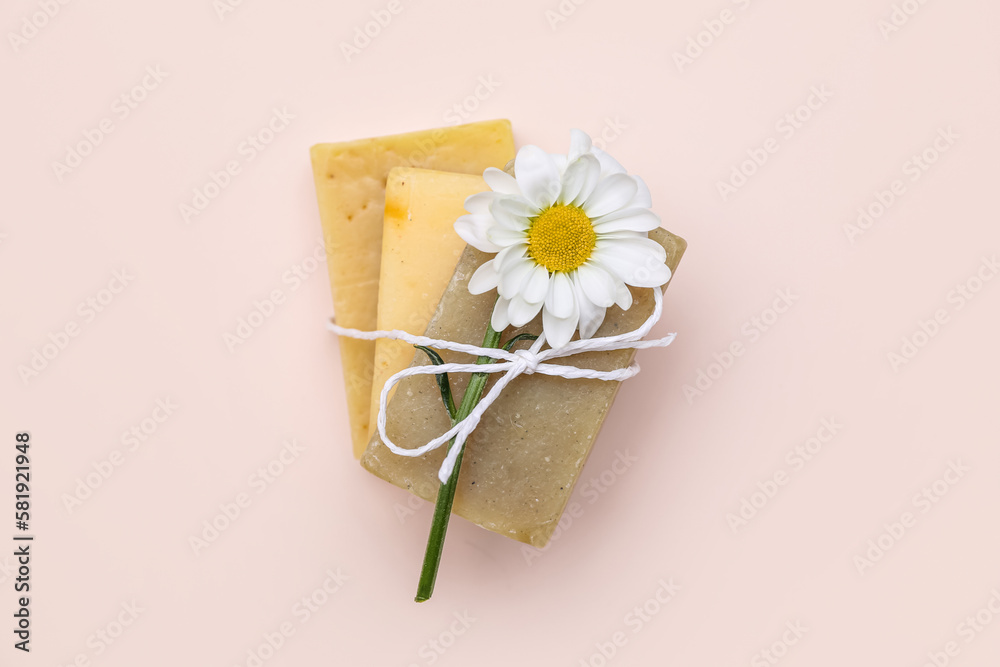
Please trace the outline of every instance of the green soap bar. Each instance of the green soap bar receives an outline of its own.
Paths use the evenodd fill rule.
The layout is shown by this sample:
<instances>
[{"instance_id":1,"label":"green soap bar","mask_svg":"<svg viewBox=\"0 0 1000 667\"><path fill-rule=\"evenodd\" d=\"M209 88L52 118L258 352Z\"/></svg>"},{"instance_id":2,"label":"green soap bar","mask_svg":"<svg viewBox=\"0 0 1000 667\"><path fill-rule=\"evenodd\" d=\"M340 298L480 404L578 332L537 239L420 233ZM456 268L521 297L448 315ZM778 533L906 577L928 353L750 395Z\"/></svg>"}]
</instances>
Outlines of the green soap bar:
<instances>
[{"instance_id":1,"label":"green soap bar","mask_svg":"<svg viewBox=\"0 0 1000 667\"><path fill-rule=\"evenodd\" d=\"M585 379L569 379L539 374L516 377L487 411L466 444L453 512L487 529L538 547L544 546L555 529L618 390L620 382ZM425 334L430 337L480 346L496 299L495 290L478 296L468 293L468 282L476 268L492 256L467 246ZM399 447L415 449L448 430L451 425L433 375L410 376L399 383L387 410L387 434ZM416 458L394 455L375 433L360 461L369 472L434 503L439 485L437 474L448 445ZM627 312L613 305L595 336L615 335L636 329L651 315L654 302L652 289L632 289L634 303ZM630 365L636 350L588 352L560 359L558 363L605 371ZM659 228L648 235L666 249L668 266L675 271L687 244L683 239ZM452 374L451 381L457 404L469 379L467 374ZM505 331L504 340L521 332L541 333L541 316L520 329ZM470 356L441 350L445 362L470 363ZM418 350L411 365L424 365L431 362Z\"/></svg>"}]
</instances>

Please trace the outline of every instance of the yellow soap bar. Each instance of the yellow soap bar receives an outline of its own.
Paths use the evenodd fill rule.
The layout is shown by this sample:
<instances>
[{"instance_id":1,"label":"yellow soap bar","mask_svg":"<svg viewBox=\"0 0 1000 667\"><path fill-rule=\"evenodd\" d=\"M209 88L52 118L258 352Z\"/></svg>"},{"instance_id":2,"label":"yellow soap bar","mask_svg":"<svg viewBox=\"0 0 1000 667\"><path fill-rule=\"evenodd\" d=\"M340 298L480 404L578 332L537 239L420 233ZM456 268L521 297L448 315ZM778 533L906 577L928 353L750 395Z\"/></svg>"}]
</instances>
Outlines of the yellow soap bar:
<instances>
[{"instance_id":1,"label":"yellow soap bar","mask_svg":"<svg viewBox=\"0 0 1000 667\"><path fill-rule=\"evenodd\" d=\"M454 230L454 222L465 213L464 202L468 196L490 190L482 176L413 168L396 168L390 171L386 187L377 319L377 328L381 330L398 329L419 335L424 333L450 280L466 244ZM414 352L412 345L403 341L380 339L376 342L368 438L375 433L381 391L387 379L410 365Z\"/></svg>"},{"instance_id":2,"label":"yellow soap bar","mask_svg":"<svg viewBox=\"0 0 1000 667\"><path fill-rule=\"evenodd\" d=\"M315 145L311 149L313 171L326 248L336 323L346 327L372 331L377 325L385 186L389 172L394 167L410 166L480 175L488 166L503 168L514 156L514 144L509 120L494 120L432 130L340 143ZM359 458L367 443L375 350L375 342L341 338L340 345L354 455Z\"/></svg>"}]
</instances>

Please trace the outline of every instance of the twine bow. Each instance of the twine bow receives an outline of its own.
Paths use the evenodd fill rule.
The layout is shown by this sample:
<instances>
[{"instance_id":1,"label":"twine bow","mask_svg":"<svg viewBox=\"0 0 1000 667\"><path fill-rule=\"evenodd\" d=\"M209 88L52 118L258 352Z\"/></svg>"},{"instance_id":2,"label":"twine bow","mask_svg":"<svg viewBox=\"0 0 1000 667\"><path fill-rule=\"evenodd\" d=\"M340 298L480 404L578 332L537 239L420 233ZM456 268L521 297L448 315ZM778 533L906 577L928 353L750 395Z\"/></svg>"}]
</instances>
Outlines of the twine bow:
<instances>
[{"instance_id":1,"label":"twine bow","mask_svg":"<svg viewBox=\"0 0 1000 667\"><path fill-rule=\"evenodd\" d=\"M488 348L414 335L400 330L382 331L364 331L338 326L332 318L328 324L329 330L341 336L364 340L387 339L402 340L411 344L488 357L499 362L491 364L451 363L407 367L391 376L381 390L377 427L382 442L395 454L408 457L417 457L434 450L454 438L455 442L442 462L438 475L440 482L445 484L452 474L456 460L468 437L478 425L483 415L512 381L519 376L537 373L572 379L595 379L607 381L621 381L637 375L641 368L634 362L625 368L603 371L547 362L585 352L664 347L672 342L677 334L671 333L660 339L643 340L662 315L663 296L660 289L654 288L654 309L648 319L635 330L617 335L575 340L557 349L540 350L545 341L544 333L535 340L530 348L511 352L498 348ZM409 449L398 447L386 434L388 395L393 386L405 378L418 375L434 375L453 372L482 373L504 373L466 418L456 423L446 432L417 448Z\"/></svg>"}]
</instances>

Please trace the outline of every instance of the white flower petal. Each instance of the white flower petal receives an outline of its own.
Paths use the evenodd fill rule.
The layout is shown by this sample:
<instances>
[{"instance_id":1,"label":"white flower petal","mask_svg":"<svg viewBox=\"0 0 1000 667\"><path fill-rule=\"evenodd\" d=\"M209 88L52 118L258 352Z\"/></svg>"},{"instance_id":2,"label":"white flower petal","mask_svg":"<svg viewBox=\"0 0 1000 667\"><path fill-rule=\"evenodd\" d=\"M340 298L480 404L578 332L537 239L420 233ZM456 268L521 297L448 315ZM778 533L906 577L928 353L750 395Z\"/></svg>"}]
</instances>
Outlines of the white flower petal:
<instances>
[{"instance_id":1,"label":"white flower petal","mask_svg":"<svg viewBox=\"0 0 1000 667\"><path fill-rule=\"evenodd\" d=\"M542 308L542 302L534 303L529 303L518 294L511 299L508 309L508 313L511 325L517 327L524 326L534 318Z\"/></svg>"},{"instance_id":2,"label":"white flower petal","mask_svg":"<svg viewBox=\"0 0 1000 667\"><path fill-rule=\"evenodd\" d=\"M512 213L509 207L502 205L502 201L496 201L491 207L491 214L498 224L504 228L517 231L525 231L530 225L530 221L525 217Z\"/></svg>"},{"instance_id":3,"label":"white flower petal","mask_svg":"<svg viewBox=\"0 0 1000 667\"><path fill-rule=\"evenodd\" d=\"M537 216L540 212L539 208L522 197L502 196L497 198L497 205L502 207L511 213L518 216L529 218Z\"/></svg>"},{"instance_id":4,"label":"white flower petal","mask_svg":"<svg viewBox=\"0 0 1000 667\"><path fill-rule=\"evenodd\" d=\"M553 349L557 349L567 344L572 338L577 328L579 320L579 310L576 300L574 290L573 309L569 316L564 318L559 318L553 315L547 308L542 311L544 333L549 344Z\"/></svg>"},{"instance_id":5,"label":"white flower petal","mask_svg":"<svg viewBox=\"0 0 1000 667\"><path fill-rule=\"evenodd\" d=\"M501 226L511 229L524 230L531 225L529 218L539 215L539 211L532 205L520 198L506 197L498 197L490 207L490 213Z\"/></svg>"},{"instance_id":6,"label":"white flower petal","mask_svg":"<svg viewBox=\"0 0 1000 667\"><path fill-rule=\"evenodd\" d=\"M602 265L617 278L630 285L641 287L657 287L667 282L670 277L670 271L662 259L658 257L653 253L642 249L637 250L633 247L620 241L612 241L599 244L592 255L592 259Z\"/></svg>"},{"instance_id":7,"label":"white flower petal","mask_svg":"<svg viewBox=\"0 0 1000 667\"><path fill-rule=\"evenodd\" d=\"M618 275L618 273L600 262L598 258L592 255L589 259L587 263L597 267L610 276L614 284L614 304L626 310L632 305L632 295L624 281Z\"/></svg>"},{"instance_id":8,"label":"white flower petal","mask_svg":"<svg viewBox=\"0 0 1000 667\"><path fill-rule=\"evenodd\" d=\"M583 204L583 209L590 218L596 218L616 211L624 207L636 193L638 186L634 179L626 174L613 174L600 180L592 193Z\"/></svg>"},{"instance_id":9,"label":"white flower petal","mask_svg":"<svg viewBox=\"0 0 1000 667\"><path fill-rule=\"evenodd\" d=\"M616 160L603 150L596 147L592 147L591 152L599 159L601 166L601 172L602 176L614 174L622 174L626 173L626 169Z\"/></svg>"},{"instance_id":10,"label":"white flower petal","mask_svg":"<svg viewBox=\"0 0 1000 667\"><path fill-rule=\"evenodd\" d=\"M570 147L568 155L568 159L571 164L581 156L586 154L590 154L592 147L592 141L589 135L581 130L575 128L571 130L571 136Z\"/></svg>"},{"instance_id":11,"label":"white flower petal","mask_svg":"<svg viewBox=\"0 0 1000 667\"><path fill-rule=\"evenodd\" d=\"M585 200L590 196L600 177L600 165L595 156L588 154L569 164L562 178L562 189L558 201L565 203L574 203Z\"/></svg>"},{"instance_id":12,"label":"white flower petal","mask_svg":"<svg viewBox=\"0 0 1000 667\"><path fill-rule=\"evenodd\" d=\"M508 269L512 262L524 257L527 252L527 243L514 244L502 249L494 258L496 262L497 270L501 273Z\"/></svg>"},{"instance_id":13,"label":"white flower petal","mask_svg":"<svg viewBox=\"0 0 1000 667\"><path fill-rule=\"evenodd\" d=\"M652 204L651 195L649 188L641 177L634 175L631 177L636 180L638 188L636 194L628 204L628 208L651 208Z\"/></svg>"},{"instance_id":14,"label":"white flower petal","mask_svg":"<svg viewBox=\"0 0 1000 667\"><path fill-rule=\"evenodd\" d=\"M620 231L609 232L605 232L598 235L598 242L607 242L613 240L620 240L641 239L648 238L648 232L641 232L625 230L618 230Z\"/></svg>"},{"instance_id":15,"label":"white flower petal","mask_svg":"<svg viewBox=\"0 0 1000 667\"><path fill-rule=\"evenodd\" d=\"M582 294L599 307L607 307L614 304L616 293L616 282L612 275L599 264L588 262L580 266L576 271L576 281L582 290Z\"/></svg>"},{"instance_id":16,"label":"white flower petal","mask_svg":"<svg viewBox=\"0 0 1000 667\"><path fill-rule=\"evenodd\" d=\"M537 146L529 145L523 147L519 150L515 159L515 171L517 183L525 199L541 209L550 206L555 200L561 189L560 175L556 165L549 154Z\"/></svg>"},{"instance_id":17,"label":"white flower petal","mask_svg":"<svg viewBox=\"0 0 1000 667\"><path fill-rule=\"evenodd\" d=\"M669 266L665 264L654 266L649 277L648 284L655 287L660 287L668 282L672 277L672 272Z\"/></svg>"},{"instance_id":18,"label":"white flower petal","mask_svg":"<svg viewBox=\"0 0 1000 667\"><path fill-rule=\"evenodd\" d=\"M667 283L672 276L670 268L665 264L657 264L646 270L641 268L636 270L634 285L638 287L645 287L658 288Z\"/></svg>"},{"instance_id":19,"label":"white flower petal","mask_svg":"<svg viewBox=\"0 0 1000 667\"><path fill-rule=\"evenodd\" d=\"M621 253L641 263L647 255L652 255L660 262L666 262L666 252L660 244L644 235L630 232L615 232L617 233L604 235L598 239L598 245L606 249L612 250L617 253Z\"/></svg>"},{"instance_id":20,"label":"white flower petal","mask_svg":"<svg viewBox=\"0 0 1000 667\"><path fill-rule=\"evenodd\" d=\"M548 270L544 267L540 265L536 265L523 287L521 291L521 295L525 301L532 304L539 303L543 303L547 294L550 280Z\"/></svg>"},{"instance_id":21,"label":"white flower petal","mask_svg":"<svg viewBox=\"0 0 1000 667\"><path fill-rule=\"evenodd\" d=\"M588 307L594 310L589 310L585 313L583 308L583 304L581 301L581 313L579 326L581 339L589 339L595 334L604 320L607 309L592 305Z\"/></svg>"},{"instance_id":22,"label":"white flower petal","mask_svg":"<svg viewBox=\"0 0 1000 667\"><path fill-rule=\"evenodd\" d=\"M515 261L511 261L500 273L500 279L498 287L499 294L505 298L512 299L519 294L522 286L533 270L536 264L528 259L520 258Z\"/></svg>"},{"instance_id":23,"label":"white flower petal","mask_svg":"<svg viewBox=\"0 0 1000 667\"><path fill-rule=\"evenodd\" d=\"M577 300L580 315L579 320L580 339L586 339L592 337L604 320L606 308L598 305L593 302L581 278L581 274L578 269L575 276L574 285L577 295Z\"/></svg>"},{"instance_id":24,"label":"white flower petal","mask_svg":"<svg viewBox=\"0 0 1000 667\"><path fill-rule=\"evenodd\" d=\"M494 167L489 167L483 172L483 177L487 184L494 192L503 194L520 196L521 192L516 179L509 174L501 170Z\"/></svg>"},{"instance_id":25,"label":"white flower petal","mask_svg":"<svg viewBox=\"0 0 1000 667\"><path fill-rule=\"evenodd\" d=\"M618 279L623 281L628 269L628 260L612 251L604 250L600 247L596 247L587 261L593 261L599 263L609 272ZM626 267L626 272L622 273L622 267Z\"/></svg>"},{"instance_id":26,"label":"white flower petal","mask_svg":"<svg viewBox=\"0 0 1000 667\"><path fill-rule=\"evenodd\" d=\"M512 229L498 224L491 227L487 230L487 239L501 248L512 245L526 242L526 229Z\"/></svg>"},{"instance_id":27,"label":"white flower petal","mask_svg":"<svg viewBox=\"0 0 1000 667\"><path fill-rule=\"evenodd\" d=\"M497 265L494 258L487 261L478 267L470 279L468 285L468 289L471 294L476 295L481 294L496 288L499 282L499 274L497 270Z\"/></svg>"},{"instance_id":28,"label":"white flower petal","mask_svg":"<svg viewBox=\"0 0 1000 667\"><path fill-rule=\"evenodd\" d=\"M597 234L603 234L621 231L647 232L660 227L660 218L650 210L637 208L626 208L608 214L592 220L594 229Z\"/></svg>"},{"instance_id":29,"label":"white flower petal","mask_svg":"<svg viewBox=\"0 0 1000 667\"><path fill-rule=\"evenodd\" d=\"M490 206L493 202L496 196L494 192L490 191L487 191L474 194L466 198L464 205L465 210L473 214L485 214L489 213Z\"/></svg>"},{"instance_id":30,"label":"white flower petal","mask_svg":"<svg viewBox=\"0 0 1000 667\"><path fill-rule=\"evenodd\" d=\"M628 310L631 306L633 302L633 298L630 290L624 282L619 282L616 295L615 304L623 310Z\"/></svg>"},{"instance_id":31,"label":"white flower petal","mask_svg":"<svg viewBox=\"0 0 1000 667\"><path fill-rule=\"evenodd\" d=\"M560 154L553 154L549 154L555 165L559 174L562 174L565 170L568 164L567 156Z\"/></svg>"},{"instance_id":32,"label":"white flower petal","mask_svg":"<svg viewBox=\"0 0 1000 667\"><path fill-rule=\"evenodd\" d=\"M611 252L603 253L596 247L589 261L595 261L601 264L607 270L618 279L625 283L631 284L629 281L635 268L628 260Z\"/></svg>"},{"instance_id":33,"label":"white flower petal","mask_svg":"<svg viewBox=\"0 0 1000 667\"><path fill-rule=\"evenodd\" d=\"M560 319L569 317L572 313L575 296L573 290L573 282L566 272L555 272L550 279L548 291L545 300L545 308L555 317Z\"/></svg>"},{"instance_id":34,"label":"white flower petal","mask_svg":"<svg viewBox=\"0 0 1000 667\"><path fill-rule=\"evenodd\" d=\"M487 238L487 231L496 225L491 216L479 214L462 215L454 224L455 231L465 241L482 252L495 253L502 248L491 241Z\"/></svg>"},{"instance_id":35,"label":"white flower petal","mask_svg":"<svg viewBox=\"0 0 1000 667\"><path fill-rule=\"evenodd\" d=\"M495 331L501 332L509 326L510 322L508 314L509 300L501 297L497 301L491 319L491 325Z\"/></svg>"}]
</instances>

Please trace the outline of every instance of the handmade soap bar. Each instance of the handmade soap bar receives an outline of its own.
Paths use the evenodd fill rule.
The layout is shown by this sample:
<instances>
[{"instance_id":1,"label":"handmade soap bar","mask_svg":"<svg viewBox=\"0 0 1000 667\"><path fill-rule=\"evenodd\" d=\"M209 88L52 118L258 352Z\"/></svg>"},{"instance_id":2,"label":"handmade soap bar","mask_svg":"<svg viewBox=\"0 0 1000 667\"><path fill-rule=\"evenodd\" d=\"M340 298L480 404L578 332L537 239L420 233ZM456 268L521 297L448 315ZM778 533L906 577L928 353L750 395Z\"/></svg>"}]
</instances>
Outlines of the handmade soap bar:
<instances>
[{"instance_id":1,"label":"handmade soap bar","mask_svg":"<svg viewBox=\"0 0 1000 667\"><path fill-rule=\"evenodd\" d=\"M523 375L515 379L488 410L467 443L453 509L455 513L488 529L538 547L545 546L563 511L621 382L586 379L569 379L540 375ZM468 281L475 269L490 256L467 246L425 335L436 338L480 345L496 296L492 291L475 297L468 292ZM403 379L388 408L387 434L399 447L416 448L451 428L433 374ZM414 459L390 453L376 433L362 457L362 465L376 475L431 502L438 490L437 472L448 446ZM634 330L648 318L654 306L651 289L633 289L634 303L627 312L612 306L596 335L603 336ZM563 359L559 362L603 371L627 366L634 357L635 350L583 353ZM666 249L668 267L676 269L687 242L659 228L648 235ZM523 328L504 332L505 339L524 331L541 332L540 316ZM464 374L451 377L456 396L461 396L469 378ZM446 362L469 362L469 356L444 351L442 355ZM415 366L429 363L421 352L411 361Z\"/></svg>"},{"instance_id":2,"label":"handmade soap bar","mask_svg":"<svg viewBox=\"0 0 1000 667\"><path fill-rule=\"evenodd\" d=\"M457 263L466 244L453 229L455 221L466 213L463 203L468 196L490 190L482 176L413 168L395 168L389 172L386 188L377 324L379 330L398 329L419 335L423 334L454 272ZM408 366L413 358L413 347L404 341L380 339L376 342L370 416L369 438L374 433L382 387L390 376Z\"/></svg>"},{"instance_id":3,"label":"handmade soap bar","mask_svg":"<svg viewBox=\"0 0 1000 667\"><path fill-rule=\"evenodd\" d=\"M393 167L410 166L477 174L492 166L502 168L515 154L509 120L496 120L452 127L334 144L318 144L311 148L313 171L326 248L336 322L342 326L372 331L376 326L385 187L388 174ZM340 345L354 452L359 457L368 441L368 424L375 346L374 342L341 337Z\"/></svg>"}]
</instances>

